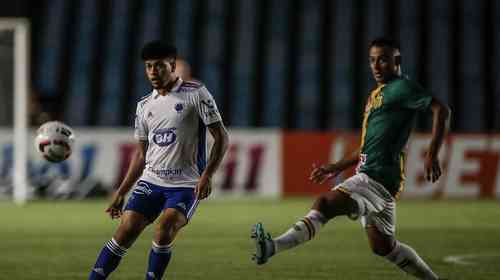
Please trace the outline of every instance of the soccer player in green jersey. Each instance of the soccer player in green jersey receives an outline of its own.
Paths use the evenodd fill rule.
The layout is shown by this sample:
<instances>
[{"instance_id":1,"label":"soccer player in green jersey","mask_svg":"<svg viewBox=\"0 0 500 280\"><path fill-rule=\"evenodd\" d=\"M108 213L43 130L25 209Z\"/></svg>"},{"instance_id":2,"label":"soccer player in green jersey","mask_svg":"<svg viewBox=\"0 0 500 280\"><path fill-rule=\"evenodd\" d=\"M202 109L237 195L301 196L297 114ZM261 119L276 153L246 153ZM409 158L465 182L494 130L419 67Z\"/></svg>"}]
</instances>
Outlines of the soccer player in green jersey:
<instances>
[{"instance_id":1,"label":"soccer player in green jersey","mask_svg":"<svg viewBox=\"0 0 500 280\"><path fill-rule=\"evenodd\" d=\"M308 214L291 227L288 231L273 239L260 222L252 227L252 237L255 241L256 249L254 259L258 265L266 263L271 256L312 239L329 220L337 216L346 215L352 219L359 219L366 232L373 253L385 258L406 272L420 279L440 279L413 249L395 238L395 216L396 202L404 184L404 170L405 147L414 124L417 114L421 112L428 112L432 114L432 137L424 163L426 179L434 183L440 178L441 170L438 155L449 126L450 109L438 100L430 95L418 84L401 75L401 60L400 47L394 40L379 38L369 44L369 64L377 86L370 94L365 107L360 147L355 153L337 162L314 168L309 179L316 183L322 183L334 177L347 168L357 164L356 174L317 198Z\"/></svg>"}]
</instances>

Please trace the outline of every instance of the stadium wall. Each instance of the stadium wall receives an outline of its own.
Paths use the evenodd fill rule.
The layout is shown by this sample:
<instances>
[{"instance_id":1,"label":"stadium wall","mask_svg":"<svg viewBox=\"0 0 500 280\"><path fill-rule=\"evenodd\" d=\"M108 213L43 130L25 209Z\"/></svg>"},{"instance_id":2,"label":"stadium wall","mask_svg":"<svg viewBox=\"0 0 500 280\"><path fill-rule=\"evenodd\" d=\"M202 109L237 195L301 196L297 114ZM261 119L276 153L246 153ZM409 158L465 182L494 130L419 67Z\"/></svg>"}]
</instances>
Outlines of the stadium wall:
<instances>
[{"instance_id":1,"label":"stadium wall","mask_svg":"<svg viewBox=\"0 0 500 280\"><path fill-rule=\"evenodd\" d=\"M345 172L333 182L317 185L312 184L308 180L313 164L318 165L336 160L355 149L358 144L358 136L354 133L335 133L285 132L280 130L266 129L256 130L230 129L230 147L219 171L214 178L214 197L240 197L245 196L272 197L314 195L327 190L334 184L353 174L353 168ZM34 187L33 196L61 198L80 198L105 194L117 186L127 169L133 149L132 131L128 129L77 129L77 139L73 154L69 160L60 164L50 164L39 157L34 147L30 147L30 160L28 164L30 182ZM430 135L417 134L409 141L406 169L406 187L403 197L412 198L500 198L500 166L499 162L500 135L477 134L471 135L459 134L451 135L447 140L441 155L445 172L437 184L428 184L423 177L423 159ZM0 130L0 195L6 196L11 193L13 156L12 151L12 133L7 130Z\"/></svg>"},{"instance_id":2,"label":"stadium wall","mask_svg":"<svg viewBox=\"0 0 500 280\"><path fill-rule=\"evenodd\" d=\"M423 160L430 140L430 135L422 134L416 134L410 140L407 146L406 175L405 190L401 197L415 198L500 198L500 156L500 135L490 134L455 134L448 137L440 155L444 172L438 183L431 184L424 180ZM358 136L352 133L284 133L282 139L283 151L283 170L285 175L283 181L283 196L306 195L314 195L328 190L330 186L340 182L354 173L354 167L343 173L333 182L324 186L317 186L308 181L308 177L312 169L312 164L320 165L340 159L344 154L351 152L359 145Z\"/></svg>"}]
</instances>

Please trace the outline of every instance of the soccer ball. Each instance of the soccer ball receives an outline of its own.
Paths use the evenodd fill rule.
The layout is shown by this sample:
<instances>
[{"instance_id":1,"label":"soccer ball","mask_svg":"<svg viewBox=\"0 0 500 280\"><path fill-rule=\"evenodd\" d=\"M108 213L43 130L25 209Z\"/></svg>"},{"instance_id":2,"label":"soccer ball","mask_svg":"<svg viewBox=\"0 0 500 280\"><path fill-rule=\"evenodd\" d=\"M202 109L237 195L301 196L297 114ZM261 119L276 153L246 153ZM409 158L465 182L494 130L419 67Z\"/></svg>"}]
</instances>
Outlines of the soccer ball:
<instances>
[{"instance_id":1,"label":"soccer ball","mask_svg":"<svg viewBox=\"0 0 500 280\"><path fill-rule=\"evenodd\" d=\"M60 162L66 159L71 155L75 137L72 129L68 126L61 122L55 121L51 121L43 124L39 127L35 141L35 146L38 152L47 160L51 162Z\"/></svg>"}]
</instances>

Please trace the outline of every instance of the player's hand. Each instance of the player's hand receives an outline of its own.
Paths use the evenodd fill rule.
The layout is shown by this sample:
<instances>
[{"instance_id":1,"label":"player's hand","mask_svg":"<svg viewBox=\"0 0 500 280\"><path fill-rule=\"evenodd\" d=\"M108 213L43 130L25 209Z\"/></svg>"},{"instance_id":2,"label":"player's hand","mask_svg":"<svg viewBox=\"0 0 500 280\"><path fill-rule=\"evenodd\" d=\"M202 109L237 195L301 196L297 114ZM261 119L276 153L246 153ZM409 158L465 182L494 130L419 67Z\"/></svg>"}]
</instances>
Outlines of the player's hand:
<instances>
[{"instance_id":1,"label":"player's hand","mask_svg":"<svg viewBox=\"0 0 500 280\"><path fill-rule=\"evenodd\" d=\"M125 196L118 193L118 191L114 193L113 193L111 201L109 207L104 211L106 212L110 215L111 219L116 219L121 217L123 211L123 207L125 199Z\"/></svg>"},{"instance_id":2,"label":"player's hand","mask_svg":"<svg viewBox=\"0 0 500 280\"><path fill-rule=\"evenodd\" d=\"M196 186L195 190L195 194L197 199L200 200L207 198L211 193L212 190L210 178L207 176L202 175Z\"/></svg>"},{"instance_id":3,"label":"player's hand","mask_svg":"<svg viewBox=\"0 0 500 280\"><path fill-rule=\"evenodd\" d=\"M426 180L433 183L437 181L438 180L442 173L442 172L438 158L427 153L424 163L425 173Z\"/></svg>"},{"instance_id":4,"label":"player's hand","mask_svg":"<svg viewBox=\"0 0 500 280\"><path fill-rule=\"evenodd\" d=\"M334 178L339 175L342 170L338 169L335 164L331 164L323 165L318 167L317 168L315 164L313 164L313 170L309 178L312 182L321 184L328 180L329 179Z\"/></svg>"}]
</instances>

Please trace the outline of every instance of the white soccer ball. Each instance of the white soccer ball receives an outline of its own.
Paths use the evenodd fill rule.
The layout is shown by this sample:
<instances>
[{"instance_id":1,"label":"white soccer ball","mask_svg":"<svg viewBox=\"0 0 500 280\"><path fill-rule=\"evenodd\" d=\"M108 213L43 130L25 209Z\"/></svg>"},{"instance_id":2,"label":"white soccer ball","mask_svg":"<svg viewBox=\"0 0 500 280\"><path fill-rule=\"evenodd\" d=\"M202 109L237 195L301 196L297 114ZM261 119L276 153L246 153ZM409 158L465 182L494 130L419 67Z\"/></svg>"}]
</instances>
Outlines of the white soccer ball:
<instances>
[{"instance_id":1,"label":"white soccer ball","mask_svg":"<svg viewBox=\"0 0 500 280\"><path fill-rule=\"evenodd\" d=\"M55 121L50 121L41 125L37 131L37 135L35 141L35 146L38 152L47 160L51 162L60 162L66 159L71 155L75 137L72 129L68 126L61 122Z\"/></svg>"}]
</instances>

